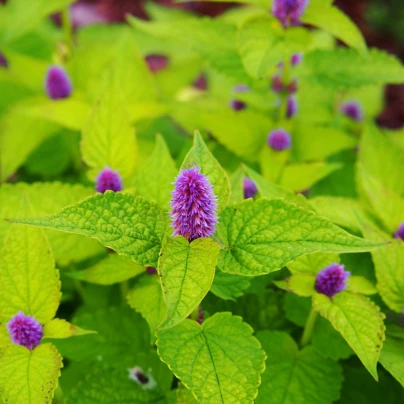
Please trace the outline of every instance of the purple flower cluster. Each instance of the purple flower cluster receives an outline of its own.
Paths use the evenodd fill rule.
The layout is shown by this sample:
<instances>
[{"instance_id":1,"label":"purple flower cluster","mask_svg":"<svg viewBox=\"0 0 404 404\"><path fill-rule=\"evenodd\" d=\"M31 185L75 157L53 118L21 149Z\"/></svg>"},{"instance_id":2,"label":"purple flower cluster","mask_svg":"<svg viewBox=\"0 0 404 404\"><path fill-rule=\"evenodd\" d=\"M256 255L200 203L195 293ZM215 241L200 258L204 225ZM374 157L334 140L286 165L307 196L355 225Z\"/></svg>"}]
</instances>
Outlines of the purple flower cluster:
<instances>
[{"instance_id":1,"label":"purple flower cluster","mask_svg":"<svg viewBox=\"0 0 404 404\"><path fill-rule=\"evenodd\" d=\"M364 112L361 104L357 101L348 101L340 105L340 111L345 115L353 120L357 122L361 122L363 120L364 116Z\"/></svg>"},{"instance_id":2,"label":"purple flower cluster","mask_svg":"<svg viewBox=\"0 0 404 404\"><path fill-rule=\"evenodd\" d=\"M288 149L291 147L291 137L289 133L285 130L283 129L276 129L272 131L269 134L267 141L268 145L274 150L276 151L280 151Z\"/></svg>"},{"instance_id":3,"label":"purple flower cluster","mask_svg":"<svg viewBox=\"0 0 404 404\"><path fill-rule=\"evenodd\" d=\"M145 60L147 64L149 69L152 73L156 73L160 71L165 69L168 65L169 60L167 56L159 54L150 54L145 57Z\"/></svg>"},{"instance_id":4,"label":"purple flower cluster","mask_svg":"<svg viewBox=\"0 0 404 404\"><path fill-rule=\"evenodd\" d=\"M258 190L255 184L252 180L247 177L244 177L243 182L244 199L252 198L254 197Z\"/></svg>"},{"instance_id":5,"label":"purple flower cluster","mask_svg":"<svg viewBox=\"0 0 404 404\"><path fill-rule=\"evenodd\" d=\"M115 171L108 167L105 167L98 175L96 178L96 185L95 187L97 192L104 193L108 190L115 191L113 192L118 192L122 190L123 186L121 177L118 171Z\"/></svg>"},{"instance_id":6,"label":"purple flower cluster","mask_svg":"<svg viewBox=\"0 0 404 404\"><path fill-rule=\"evenodd\" d=\"M309 1L307 0L273 0L272 8L272 12L275 17L281 22L284 27L299 25L301 24L300 18L308 5Z\"/></svg>"},{"instance_id":7,"label":"purple flower cluster","mask_svg":"<svg viewBox=\"0 0 404 404\"><path fill-rule=\"evenodd\" d=\"M176 179L171 201L171 214L172 226L174 230L174 235L181 235L191 241L201 237L209 237L214 233L217 220L216 210L217 208L216 198L213 191L213 188L207 177L201 173L199 167L195 167L190 169L182 169Z\"/></svg>"},{"instance_id":8,"label":"purple flower cluster","mask_svg":"<svg viewBox=\"0 0 404 404\"><path fill-rule=\"evenodd\" d=\"M296 115L296 114L298 110L298 104L296 99L294 96L290 96L287 101L287 117L290 118L291 118Z\"/></svg>"},{"instance_id":9,"label":"purple flower cluster","mask_svg":"<svg viewBox=\"0 0 404 404\"><path fill-rule=\"evenodd\" d=\"M5 57L1 51L0 53L0 66L6 68L8 67L8 62L6 58Z\"/></svg>"},{"instance_id":10,"label":"purple flower cluster","mask_svg":"<svg viewBox=\"0 0 404 404\"><path fill-rule=\"evenodd\" d=\"M230 100L230 106L233 110L238 111L244 110L246 107L246 103L240 100L235 99L231 99L233 100Z\"/></svg>"},{"instance_id":11,"label":"purple flower cluster","mask_svg":"<svg viewBox=\"0 0 404 404\"><path fill-rule=\"evenodd\" d=\"M394 234L394 238L395 238L399 239L404 240L404 222L402 222L399 226L397 230Z\"/></svg>"},{"instance_id":12,"label":"purple flower cluster","mask_svg":"<svg viewBox=\"0 0 404 404\"><path fill-rule=\"evenodd\" d=\"M291 61L291 65L294 67L298 65L302 62L303 58L303 53L297 53L293 55L292 54Z\"/></svg>"},{"instance_id":13,"label":"purple flower cluster","mask_svg":"<svg viewBox=\"0 0 404 404\"><path fill-rule=\"evenodd\" d=\"M350 272L344 270L344 265L334 263L329 266L323 269L318 273L316 277L315 288L317 292L331 297L340 292L344 291L347 286L347 281L350 275Z\"/></svg>"},{"instance_id":14,"label":"purple flower cluster","mask_svg":"<svg viewBox=\"0 0 404 404\"><path fill-rule=\"evenodd\" d=\"M20 310L6 325L11 339L14 344L21 345L31 350L40 344L43 335L43 328L41 324L33 317L25 314Z\"/></svg>"},{"instance_id":15,"label":"purple flower cluster","mask_svg":"<svg viewBox=\"0 0 404 404\"><path fill-rule=\"evenodd\" d=\"M63 99L67 98L71 95L72 91L72 84L70 79L66 71L60 66L55 65L49 67L46 74L45 81L45 90L48 97L54 100Z\"/></svg>"}]
</instances>

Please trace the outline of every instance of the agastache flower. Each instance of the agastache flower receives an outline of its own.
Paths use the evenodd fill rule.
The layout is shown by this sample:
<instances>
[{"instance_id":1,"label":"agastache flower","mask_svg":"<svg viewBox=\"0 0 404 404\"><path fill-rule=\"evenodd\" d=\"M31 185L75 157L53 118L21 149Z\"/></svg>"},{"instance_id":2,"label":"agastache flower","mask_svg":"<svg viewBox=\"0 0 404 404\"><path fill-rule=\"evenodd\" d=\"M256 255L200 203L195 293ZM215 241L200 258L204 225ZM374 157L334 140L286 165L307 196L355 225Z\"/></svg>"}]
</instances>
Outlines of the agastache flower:
<instances>
[{"instance_id":1,"label":"agastache flower","mask_svg":"<svg viewBox=\"0 0 404 404\"><path fill-rule=\"evenodd\" d=\"M149 69L152 73L156 73L166 68L168 64L168 60L167 56L159 54L150 54L145 57L145 60L147 64Z\"/></svg>"},{"instance_id":2,"label":"agastache flower","mask_svg":"<svg viewBox=\"0 0 404 404\"><path fill-rule=\"evenodd\" d=\"M293 55L292 54L291 60L291 64L292 66L296 66L302 62L303 57L303 53L297 53Z\"/></svg>"},{"instance_id":3,"label":"agastache flower","mask_svg":"<svg viewBox=\"0 0 404 404\"><path fill-rule=\"evenodd\" d=\"M318 273L316 277L315 288L317 292L325 295L329 297L333 297L336 294L345 290L347 286L347 281L350 275L350 272L344 270L344 265L334 263L329 266L323 269Z\"/></svg>"},{"instance_id":4,"label":"agastache flower","mask_svg":"<svg viewBox=\"0 0 404 404\"><path fill-rule=\"evenodd\" d=\"M21 345L31 350L40 344L41 340L43 336L43 328L41 324L33 317L25 314L20 310L6 325L11 339L14 344Z\"/></svg>"},{"instance_id":5,"label":"agastache flower","mask_svg":"<svg viewBox=\"0 0 404 404\"><path fill-rule=\"evenodd\" d=\"M298 106L296 98L294 96L290 96L287 101L287 116L288 118L292 118L296 114L298 110Z\"/></svg>"},{"instance_id":6,"label":"agastache flower","mask_svg":"<svg viewBox=\"0 0 404 404\"><path fill-rule=\"evenodd\" d=\"M348 101L340 105L340 111L348 117L357 122L359 122L363 120L364 116L364 114L362 106L359 102L355 101Z\"/></svg>"},{"instance_id":7,"label":"agastache flower","mask_svg":"<svg viewBox=\"0 0 404 404\"><path fill-rule=\"evenodd\" d=\"M173 236L179 235L183 236L190 241L202 237L209 237L214 233L217 220L216 210L217 208L216 198L213 192L213 188L207 177L201 173L199 167L195 167L190 169L182 169L176 179L171 201L171 214L172 226L174 230Z\"/></svg>"},{"instance_id":8,"label":"agastache flower","mask_svg":"<svg viewBox=\"0 0 404 404\"><path fill-rule=\"evenodd\" d=\"M272 89L275 93L279 93L283 91L285 87L281 77L278 75L276 75L272 77Z\"/></svg>"},{"instance_id":9,"label":"agastache flower","mask_svg":"<svg viewBox=\"0 0 404 404\"><path fill-rule=\"evenodd\" d=\"M289 94L293 94L297 92L298 86L298 82L296 78L295 78L289 83L288 88L288 92Z\"/></svg>"},{"instance_id":10,"label":"agastache flower","mask_svg":"<svg viewBox=\"0 0 404 404\"><path fill-rule=\"evenodd\" d=\"M5 68L9 67L8 66L8 62L6 58L5 57L1 51L0 53L0 66L1 66Z\"/></svg>"},{"instance_id":11,"label":"agastache flower","mask_svg":"<svg viewBox=\"0 0 404 404\"><path fill-rule=\"evenodd\" d=\"M230 106L233 110L238 111L244 110L246 107L246 103L240 100L234 99L233 98L230 102Z\"/></svg>"},{"instance_id":12,"label":"agastache flower","mask_svg":"<svg viewBox=\"0 0 404 404\"><path fill-rule=\"evenodd\" d=\"M402 222L399 226L397 230L394 234L394 238L395 238L399 239L404 240L404 222Z\"/></svg>"},{"instance_id":13,"label":"agastache flower","mask_svg":"<svg viewBox=\"0 0 404 404\"><path fill-rule=\"evenodd\" d=\"M309 1L307 0L273 0L272 10L273 14L282 24L285 27L301 24L300 18L308 5Z\"/></svg>"},{"instance_id":14,"label":"agastache flower","mask_svg":"<svg viewBox=\"0 0 404 404\"><path fill-rule=\"evenodd\" d=\"M157 269L154 267L149 266L147 267L146 268L146 273L150 275L156 274L157 273Z\"/></svg>"},{"instance_id":15,"label":"agastache flower","mask_svg":"<svg viewBox=\"0 0 404 404\"><path fill-rule=\"evenodd\" d=\"M141 367L137 366L131 369L128 369L130 379L135 381L138 384L145 390L148 390L153 388L157 385L155 381L150 374L146 374Z\"/></svg>"},{"instance_id":16,"label":"agastache flower","mask_svg":"<svg viewBox=\"0 0 404 404\"><path fill-rule=\"evenodd\" d=\"M118 192L122 190L123 186L121 177L118 171L113 170L109 167L105 167L101 171L96 178L96 185L95 187L97 192L104 193L108 190L115 191L113 192Z\"/></svg>"},{"instance_id":17,"label":"agastache flower","mask_svg":"<svg viewBox=\"0 0 404 404\"><path fill-rule=\"evenodd\" d=\"M258 190L255 184L252 180L247 177L244 177L243 182L244 199L252 198L254 197Z\"/></svg>"},{"instance_id":18,"label":"agastache flower","mask_svg":"<svg viewBox=\"0 0 404 404\"><path fill-rule=\"evenodd\" d=\"M280 151L291 148L291 138L290 134L283 129L276 129L272 131L271 131L268 137L267 142L270 147L274 150L276 151Z\"/></svg>"},{"instance_id":19,"label":"agastache flower","mask_svg":"<svg viewBox=\"0 0 404 404\"><path fill-rule=\"evenodd\" d=\"M45 90L48 97L54 100L62 99L67 98L71 95L72 91L72 84L70 79L66 71L60 66L55 65L49 67L46 74L45 81Z\"/></svg>"}]
</instances>

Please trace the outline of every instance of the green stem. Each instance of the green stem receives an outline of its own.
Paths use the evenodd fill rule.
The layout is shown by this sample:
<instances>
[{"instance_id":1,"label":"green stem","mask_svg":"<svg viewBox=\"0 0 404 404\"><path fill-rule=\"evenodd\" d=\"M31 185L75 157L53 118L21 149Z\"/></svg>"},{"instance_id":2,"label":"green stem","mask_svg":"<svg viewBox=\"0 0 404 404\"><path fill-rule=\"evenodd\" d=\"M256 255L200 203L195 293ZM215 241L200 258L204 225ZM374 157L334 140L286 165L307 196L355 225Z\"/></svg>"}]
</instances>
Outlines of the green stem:
<instances>
[{"instance_id":1,"label":"green stem","mask_svg":"<svg viewBox=\"0 0 404 404\"><path fill-rule=\"evenodd\" d=\"M126 303L126 298L129 290L129 286L128 281L124 281L120 283L121 298L123 303Z\"/></svg>"},{"instance_id":2,"label":"green stem","mask_svg":"<svg viewBox=\"0 0 404 404\"><path fill-rule=\"evenodd\" d=\"M62 26L65 40L65 43L68 49L69 53L71 52L73 45L73 30L71 22L69 5L61 11Z\"/></svg>"},{"instance_id":3,"label":"green stem","mask_svg":"<svg viewBox=\"0 0 404 404\"><path fill-rule=\"evenodd\" d=\"M280 122L287 119L287 104L289 96L288 90L287 89L281 92L281 104L279 112L278 121ZM285 86L289 86L291 79L290 80L291 70L291 65L290 58L288 58L284 61L282 82L283 82Z\"/></svg>"},{"instance_id":4,"label":"green stem","mask_svg":"<svg viewBox=\"0 0 404 404\"><path fill-rule=\"evenodd\" d=\"M80 280L76 279L74 279L74 284L77 291L80 297L83 302L85 301L85 292L82 284Z\"/></svg>"},{"instance_id":5,"label":"green stem","mask_svg":"<svg viewBox=\"0 0 404 404\"><path fill-rule=\"evenodd\" d=\"M307 319L303 333L300 343L301 347L305 346L310 342L315 324L318 314L313 308L312 308Z\"/></svg>"}]
</instances>

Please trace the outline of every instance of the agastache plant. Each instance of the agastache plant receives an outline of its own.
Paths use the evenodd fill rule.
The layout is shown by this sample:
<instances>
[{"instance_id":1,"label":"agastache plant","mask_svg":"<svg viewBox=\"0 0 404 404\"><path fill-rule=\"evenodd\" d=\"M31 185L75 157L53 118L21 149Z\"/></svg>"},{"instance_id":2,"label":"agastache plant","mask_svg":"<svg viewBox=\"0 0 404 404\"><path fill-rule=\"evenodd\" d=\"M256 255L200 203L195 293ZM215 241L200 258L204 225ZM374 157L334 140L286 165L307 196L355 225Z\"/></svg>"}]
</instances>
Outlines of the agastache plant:
<instances>
[{"instance_id":1,"label":"agastache plant","mask_svg":"<svg viewBox=\"0 0 404 404\"><path fill-rule=\"evenodd\" d=\"M55 65L49 67L46 74L45 79L45 90L48 97L54 100L64 99L70 97L73 89L72 83L70 78L67 72L60 66Z\"/></svg>"},{"instance_id":2,"label":"agastache plant","mask_svg":"<svg viewBox=\"0 0 404 404\"><path fill-rule=\"evenodd\" d=\"M348 101L343 103L340 107L340 111L345 115L351 119L357 122L361 122L363 120L364 116L364 112L361 104L357 101Z\"/></svg>"},{"instance_id":3,"label":"agastache plant","mask_svg":"<svg viewBox=\"0 0 404 404\"><path fill-rule=\"evenodd\" d=\"M118 171L112 169L106 166L96 177L96 183L95 187L97 192L104 193L108 190L112 191L117 192L121 191L123 187L122 179Z\"/></svg>"},{"instance_id":4,"label":"agastache plant","mask_svg":"<svg viewBox=\"0 0 404 404\"><path fill-rule=\"evenodd\" d=\"M20 310L6 325L11 339L14 344L21 345L31 350L40 344L41 340L43 336L43 328L41 324L32 316L26 315Z\"/></svg>"},{"instance_id":5,"label":"agastache plant","mask_svg":"<svg viewBox=\"0 0 404 404\"><path fill-rule=\"evenodd\" d=\"M290 148L291 146L291 137L289 133L285 130L281 128L282 129L276 129L270 132L268 136L267 142L270 147L275 151L282 151Z\"/></svg>"},{"instance_id":6,"label":"agastache plant","mask_svg":"<svg viewBox=\"0 0 404 404\"><path fill-rule=\"evenodd\" d=\"M274 0L272 4L272 11L274 16L281 22L284 27L292 26L301 24L300 18L308 5L309 1L307 0Z\"/></svg>"},{"instance_id":7,"label":"agastache plant","mask_svg":"<svg viewBox=\"0 0 404 404\"><path fill-rule=\"evenodd\" d=\"M350 272L344 270L344 265L333 263L319 272L316 277L315 288L317 292L325 295L329 297L333 297L336 294L345 290L347 286L347 281L350 275Z\"/></svg>"},{"instance_id":8,"label":"agastache plant","mask_svg":"<svg viewBox=\"0 0 404 404\"><path fill-rule=\"evenodd\" d=\"M171 201L171 224L174 231L173 236L181 235L190 241L203 237L209 237L214 233L217 220L217 213L216 215L217 206L216 197L213 191L213 188L209 180L205 175L201 173L199 167L195 167L190 169L182 169L176 179Z\"/></svg>"},{"instance_id":9,"label":"agastache plant","mask_svg":"<svg viewBox=\"0 0 404 404\"><path fill-rule=\"evenodd\" d=\"M258 191L256 186L254 182L249 178L248 177L244 177L243 182L243 189L244 197L245 199L252 198L253 198Z\"/></svg>"}]
</instances>

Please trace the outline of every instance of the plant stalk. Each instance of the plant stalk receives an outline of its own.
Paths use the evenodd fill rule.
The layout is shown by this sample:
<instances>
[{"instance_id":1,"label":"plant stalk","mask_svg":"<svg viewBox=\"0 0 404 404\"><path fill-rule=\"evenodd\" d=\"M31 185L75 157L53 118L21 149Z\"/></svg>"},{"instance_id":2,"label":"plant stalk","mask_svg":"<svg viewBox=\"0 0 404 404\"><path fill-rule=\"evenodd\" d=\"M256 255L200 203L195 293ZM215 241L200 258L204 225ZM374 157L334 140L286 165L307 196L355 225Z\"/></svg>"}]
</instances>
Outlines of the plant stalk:
<instances>
[{"instance_id":1,"label":"plant stalk","mask_svg":"<svg viewBox=\"0 0 404 404\"><path fill-rule=\"evenodd\" d=\"M311 339L313 331L316 321L318 314L313 308L312 308L307 319L303 333L300 343L301 347L308 345Z\"/></svg>"},{"instance_id":2,"label":"plant stalk","mask_svg":"<svg viewBox=\"0 0 404 404\"><path fill-rule=\"evenodd\" d=\"M128 294L129 289L129 285L128 281L124 281L119 284L120 286L121 298L123 303L126 303L126 298Z\"/></svg>"},{"instance_id":3,"label":"plant stalk","mask_svg":"<svg viewBox=\"0 0 404 404\"><path fill-rule=\"evenodd\" d=\"M64 37L66 46L68 50L68 51L69 56L71 52L73 47L73 29L70 16L70 10L69 6L66 6L61 12L62 30L63 28Z\"/></svg>"}]
</instances>

